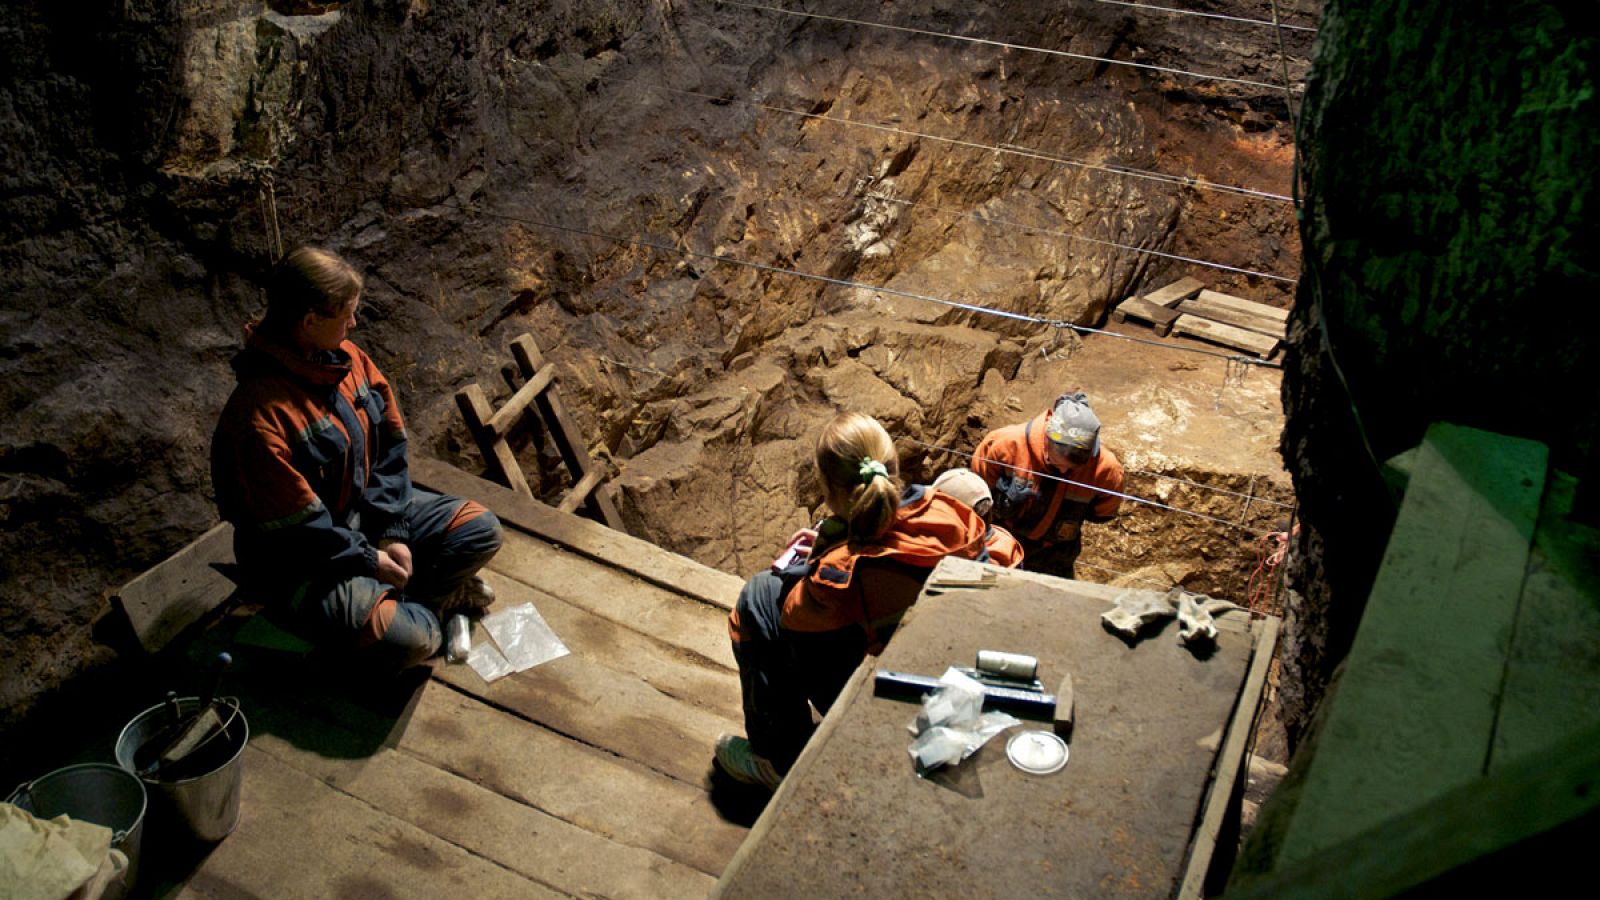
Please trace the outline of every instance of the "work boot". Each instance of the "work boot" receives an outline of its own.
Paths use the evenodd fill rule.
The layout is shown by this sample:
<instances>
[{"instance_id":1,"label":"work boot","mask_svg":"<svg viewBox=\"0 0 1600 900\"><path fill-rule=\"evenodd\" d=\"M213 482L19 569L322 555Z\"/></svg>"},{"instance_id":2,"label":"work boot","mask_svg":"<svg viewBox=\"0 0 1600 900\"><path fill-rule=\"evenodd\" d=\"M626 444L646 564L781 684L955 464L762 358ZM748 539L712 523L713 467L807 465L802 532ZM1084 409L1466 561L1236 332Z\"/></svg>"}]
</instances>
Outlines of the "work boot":
<instances>
[{"instance_id":1,"label":"work boot","mask_svg":"<svg viewBox=\"0 0 1600 900\"><path fill-rule=\"evenodd\" d=\"M441 604L441 617L454 613L462 613L474 618L480 617L485 610L494 602L495 594L491 586L479 575L472 575L463 581Z\"/></svg>"},{"instance_id":2,"label":"work boot","mask_svg":"<svg viewBox=\"0 0 1600 900\"><path fill-rule=\"evenodd\" d=\"M734 780L747 784L761 787L774 792L782 779L770 761L756 753L747 738L722 733L715 744L715 763Z\"/></svg>"}]
</instances>

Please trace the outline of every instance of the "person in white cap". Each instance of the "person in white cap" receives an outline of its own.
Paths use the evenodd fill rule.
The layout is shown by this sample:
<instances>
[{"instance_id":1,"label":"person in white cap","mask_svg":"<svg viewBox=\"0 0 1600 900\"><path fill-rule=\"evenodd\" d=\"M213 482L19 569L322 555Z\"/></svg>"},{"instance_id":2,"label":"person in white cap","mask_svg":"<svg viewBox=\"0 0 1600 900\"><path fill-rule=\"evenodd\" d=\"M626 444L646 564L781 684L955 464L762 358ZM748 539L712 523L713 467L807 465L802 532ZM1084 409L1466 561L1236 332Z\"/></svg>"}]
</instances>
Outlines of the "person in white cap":
<instances>
[{"instance_id":1,"label":"person in white cap","mask_svg":"<svg viewBox=\"0 0 1600 900\"><path fill-rule=\"evenodd\" d=\"M987 519L993 507L992 494L988 485L981 477L967 468L952 468L942 473L932 481L931 487L950 495L970 508L980 516Z\"/></svg>"},{"instance_id":2,"label":"person in white cap","mask_svg":"<svg viewBox=\"0 0 1600 900\"><path fill-rule=\"evenodd\" d=\"M1024 560L1024 551L1020 541L1005 529L995 525L991 519L994 502L990 488L983 478L968 468L960 467L947 470L936 477L930 486L935 490L947 494L973 510L985 522L987 529L985 540L992 561L1011 567L1021 567Z\"/></svg>"},{"instance_id":3,"label":"person in white cap","mask_svg":"<svg viewBox=\"0 0 1600 900\"><path fill-rule=\"evenodd\" d=\"M1100 422L1082 392L1061 395L1050 407L1028 422L993 430L979 443L971 468L991 487L994 503L989 519L1011 531L1022 542L1025 569L1072 578L1080 548L1083 522L1107 523L1117 516L1124 487L1124 470L1114 454L1100 444Z\"/></svg>"}]
</instances>

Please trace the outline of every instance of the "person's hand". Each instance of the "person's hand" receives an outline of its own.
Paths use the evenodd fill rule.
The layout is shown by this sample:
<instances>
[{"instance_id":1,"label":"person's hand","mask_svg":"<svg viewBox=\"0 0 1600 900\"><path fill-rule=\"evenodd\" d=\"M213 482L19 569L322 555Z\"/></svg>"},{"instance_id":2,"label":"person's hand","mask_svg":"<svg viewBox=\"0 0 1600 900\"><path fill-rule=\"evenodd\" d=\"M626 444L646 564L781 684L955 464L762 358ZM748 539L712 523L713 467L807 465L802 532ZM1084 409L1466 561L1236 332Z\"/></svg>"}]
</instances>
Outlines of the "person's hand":
<instances>
[{"instance_id":1,"label":"person's hand","mask_svg":"<svg viewBox=\"0 0 1600 900\"><path fill-rule=\"evenodd\" d=\"M413 571L413 559L408 546L398 541L381 544L377 552L377 567L375 576L379 581L397 588L404 588Z\"/></svg>"},{"instance_id":2,"label":"person's hand","mask_svg":"<svg viewBox=\"0 0 1600 900\"><path fill-rule=\"evenodd\" d=\"M780 572L795 564L803 562L807 559L818 536L816 529L804 528L797 531L791 538L783 553L772 563L772 570Z\"/></svg>"},{"instance_id":3,"label":"person's hand","mask_svg":"<svg viewBox=\"0 0 1600 900\"><path fill-rule=\"evenodd\" d=\"M795 547L801 558L807 556L818 538L818 530L811 528L803 528L796 531L787 545Z\"/></svg>"}]
</instances>

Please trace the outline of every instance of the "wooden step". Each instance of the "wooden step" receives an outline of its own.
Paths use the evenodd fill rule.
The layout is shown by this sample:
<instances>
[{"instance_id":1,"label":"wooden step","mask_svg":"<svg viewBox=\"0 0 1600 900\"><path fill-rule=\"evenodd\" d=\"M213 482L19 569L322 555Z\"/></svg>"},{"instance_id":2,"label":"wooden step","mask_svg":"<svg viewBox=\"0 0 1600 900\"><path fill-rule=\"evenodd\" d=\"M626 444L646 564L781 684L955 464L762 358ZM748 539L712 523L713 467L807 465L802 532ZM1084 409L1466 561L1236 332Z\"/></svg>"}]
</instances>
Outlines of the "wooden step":
<instances>
[{"instance_id":1,"label":"wooden step","mask_svg":"<svg viewBox=\"0 0 1600 900\"><path fill-rule=\"evenodd\" d=\"M592 747L600 748L691 785L701 784L717 737L723 733L742 733L742 718L730 719L660 692L633 675L615 670L575 653L499 679L489 684L467 666L441 666L434 676L468 695ZM725 688L731 696L738 697L737 677L731 677Z\"/></svg>"},{"instance_id":2,"label":"wooden step","mask_svg":"<svg viewBox=\"0 0 1600 900\"><path fill-rule=\"evenodd\" d=\"M531 601L569 650L617 671L628 673L663 693L736 721L743 715L736 671L730 661L708 659L693 649L636 628L634 623L614 621L490 569L481 573L497 593L496 609ZM726 618L717 614L705 620L696 637L710 633L726 637Z\"/></svg>"},{"instance_id":3,"label":"wooden step","mask_svg":"<svg viewBox=\"0 0 1600 900\"><path fill-rule=\"evenodd\" d=\"M490 565L494 570L557 597L579 609L679 648L679 652L735 670L724 610L662 590L623 571L590 564L582 556L535 541L508 542Z\"/></svg>"}]
</instances>

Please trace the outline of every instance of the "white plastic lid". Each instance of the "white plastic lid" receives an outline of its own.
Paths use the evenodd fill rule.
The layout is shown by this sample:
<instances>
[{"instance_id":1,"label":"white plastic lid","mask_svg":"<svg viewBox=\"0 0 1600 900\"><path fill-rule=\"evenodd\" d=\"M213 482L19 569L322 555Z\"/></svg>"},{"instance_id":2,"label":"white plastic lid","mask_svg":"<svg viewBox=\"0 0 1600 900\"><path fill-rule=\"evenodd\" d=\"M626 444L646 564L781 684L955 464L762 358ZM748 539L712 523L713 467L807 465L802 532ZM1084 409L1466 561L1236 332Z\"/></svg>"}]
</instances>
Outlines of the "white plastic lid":
<instances>
[{"instance_id":1,"label":"white plastic lid","mask_svg":"<svg viewBox=\"0 0 1600 900\"><path fill-rule=\"evenodd\" d=\"M1049 774L1060 770L1067 763L1069 752L1067 745L1059 736L1047 731L1022 731L1010 738L1007 744L1007 756L1018 769L1035 774Z\"/></svg>"}]
</instances>

